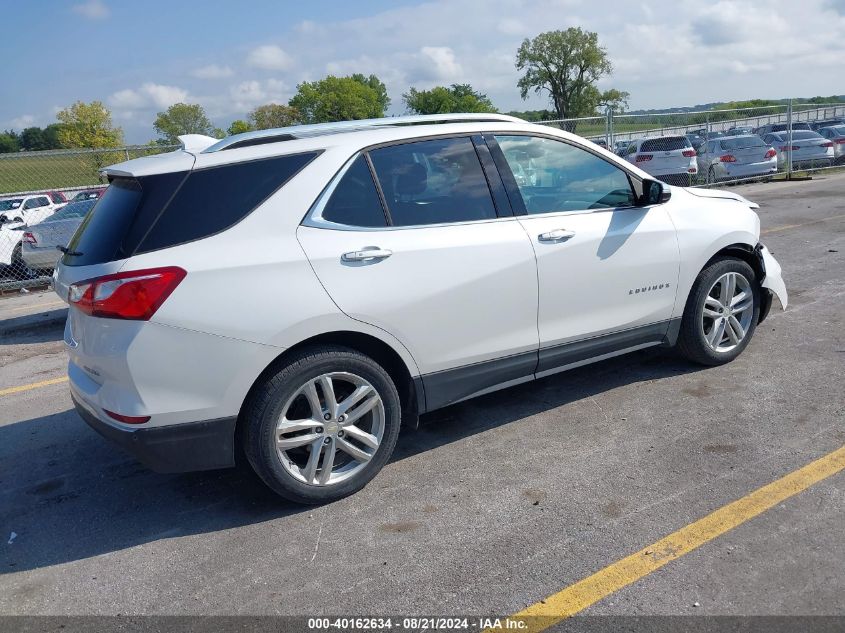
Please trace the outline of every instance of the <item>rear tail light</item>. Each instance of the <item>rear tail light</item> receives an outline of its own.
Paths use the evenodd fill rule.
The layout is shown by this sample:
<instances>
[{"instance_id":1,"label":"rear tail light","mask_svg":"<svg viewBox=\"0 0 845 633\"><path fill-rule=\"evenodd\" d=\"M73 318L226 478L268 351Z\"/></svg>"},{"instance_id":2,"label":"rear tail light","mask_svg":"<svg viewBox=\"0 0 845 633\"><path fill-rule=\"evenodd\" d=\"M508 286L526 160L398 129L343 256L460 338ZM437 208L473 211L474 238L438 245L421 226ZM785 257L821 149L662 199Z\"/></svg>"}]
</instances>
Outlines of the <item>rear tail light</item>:
<instances>
[{"instance_id":1,"label":"rear tail light","mask_svg":"<svg viewBox=\"0 0 845 633\"><path fill-rule=\"evenodd\" d=\"M824 143L820 146L827 148L829 148L833 147L833 142L831 141Z\"/></svg>"},{"instance_id":2,"label":"rear tail light","mask_svg":"<svg viewBox=\"0 0 845 633\"><path fill-rule=\"evenodd\" d=\"M83 312L96 317L136 320L149 320L187 274L185 270L176 267L157 268L117 273L80 282L70 286L68 301Z\"/></svg>"},{"instance_id":3,"label":"rear tail light","mask_svg":"<svg viewBox=\"0 0 845 633\"><path fill-rule=\"evenodd\" d=\"M766 153L764 157L766 159L772 158L776 156L777 154L776 150L774 148L770 148Z\"/></svg>"},{"instance_id":4,"label":"rear tail light","mask_svg":"<svg viewBox=\"0 0 845 633\"><path fill-rule=\"evenodd\" d=\"M647 161L652 160L653 156L654 155L648 154L638 154L636 158L635 162L643 162Z\"/></svg>"},{"instance_id":5,"label":"rear tail light","mask_svg":"<svg viewBox=\"0 0 845 633\"><path fill-rule=\"evenodd\" d=\"M22 242L30 244L37 244L37 240L32 232L24 232L22 238Z\"/></svg>"},{"instance_id":6,"label":"rear tail light","mask_svg":"<svg viewBox=\"0 0 845 633\"><path fill-rule=\"evenodd\" d=\"M694 157L696 154L697 153L693 150L684 150L683 152L683 156L686 157Z\"/></svg>"},{"instance_id":7,"label":"rear tail light","mask_svg":"<svg viewBox=\"0 0 845 633\"><path fill-rule=\"evenodd\" d=\"M737 162L736 161L737 159L732 155L728 154L724 155L719 158L720 162L727 163Z\"/></svg>"},{"instance_id":8,"label":"rear tail light","mask_svg":"<svg viewBox=\"0 0 845 633\"><path fill-rule=\"evenodd\" d=\"M839 138L834 140L833 143L838 144L845 144L845 137L841 138Z\"/></svg>"},{"instance_id":9,"label":"rear tail light","mask_svg":"<svg viewBox=\"0 0 845 633\"><path fill-rule=\"evenodd\" d=\"M105 413L110 417L120 422L128 424L142 424L146 422L150 419L150 416L128 416L117 413L104 409Z\"/></svg>"}]
</instances>

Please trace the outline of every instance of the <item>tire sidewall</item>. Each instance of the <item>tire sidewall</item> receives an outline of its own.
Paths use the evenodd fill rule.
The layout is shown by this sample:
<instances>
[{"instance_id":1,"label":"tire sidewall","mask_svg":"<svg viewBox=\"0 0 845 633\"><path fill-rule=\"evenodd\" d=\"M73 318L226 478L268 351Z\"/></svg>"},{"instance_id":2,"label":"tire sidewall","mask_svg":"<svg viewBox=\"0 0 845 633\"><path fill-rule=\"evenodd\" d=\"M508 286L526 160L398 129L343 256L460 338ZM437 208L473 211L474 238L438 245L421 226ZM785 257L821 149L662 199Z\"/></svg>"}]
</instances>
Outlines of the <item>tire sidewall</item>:
<instances>
[{"instance_id":1,"label":"tire sidewall","mask_svg":"<svg viewBox=\"0 0 845 633\"><path fill-rule=\"evenodd\" d=\"M401 422L401 405L397 391L388 374L372 360L356 352L338 351L333 353L308 356L286 366L265 383L263 398L264 406L252 414L245 440L250 444L247 454L258 475L275 491L286 498L303 503L322 503L338 499L360 490L375 476L388 461L395 447ZM282 466L276 447L276 427L286 403L301 386L320 375L334 372L349 372L362 377L375 388L382 400L385 412L384 431L378 450L366 466L351 478L332 486L316 486L299 481Z\"/></svg>"}]
</instances>

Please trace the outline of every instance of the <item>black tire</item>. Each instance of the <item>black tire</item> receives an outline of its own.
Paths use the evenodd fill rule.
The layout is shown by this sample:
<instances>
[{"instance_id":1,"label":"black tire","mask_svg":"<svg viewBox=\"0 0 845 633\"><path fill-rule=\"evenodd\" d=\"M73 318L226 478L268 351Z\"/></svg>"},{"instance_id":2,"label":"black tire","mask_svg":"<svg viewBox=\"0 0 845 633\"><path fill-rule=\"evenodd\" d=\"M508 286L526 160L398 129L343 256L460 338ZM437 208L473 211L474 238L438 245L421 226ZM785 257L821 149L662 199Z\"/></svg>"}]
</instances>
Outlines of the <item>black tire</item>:
<instances>
[{"instance_id":1,"label":"black tire","mask_svg":"<svg viewBox=\"0 0 845 633\"><path fill-rule=\"evenodd\" d=\"M715 172L713 167L710 167L708 170L706 181L707 184L715 184L719 181L718 180L715 176Z\"/></svg>"},{"instance_id":2,"label":"black tire","mask_svg":"<svg viewBox=\"0 0 845 633\"><path fill-rule=\"evenodd\" d=\"M37 275L33 270L29 268L23 259L22 252L22 247L19 242L15 247L13 251L11 263L11 269L12 275L15 280L23 281L35 278Z\"/></svg>"},{"instance_id":3,"label":"black tire","mask_svg":"<svg viewBox=\"0 0 845 633\"><path fill-rule=\"evenodd\" d=\"M676 349L688 360L704 365L713 366L728 363L741 354L752 338L758 322L761 303L760 287L754 271L749 264L742 260L731 257L724 257L711 261L698 276L688 297L683 316ZM721 276L730 271L743 275L750 283L753 299L753 304L751 320L744 337L734 348L728 351L718 352L710 347L706 340L703 321L703 313L705 301L711 288Z\"/></svg>"},{"instance_id":4,"label":"black tire","mask_svg":"<svg viewBox=\"0 0 845 633\"><path fill-rule=\"evenodd\" d=\"M265 379L254 392L246 404L241 422L245 424L243 439L246 457L259 477L276 493L293 502L304 504L323 504L353 494L365 486L389 460L395 447L401 423L401 403L396 387L388 374L378 363L358 351L340 346L326 345L303 350ZM276 425L288 400L308 381L330 372L350 372L366 380L376 390L384 405L384 427L381 440L373 456L360 471L349 478L331 485L313 485L297 479L283 467L276 445Z\"/></svg>"}]
</instances>

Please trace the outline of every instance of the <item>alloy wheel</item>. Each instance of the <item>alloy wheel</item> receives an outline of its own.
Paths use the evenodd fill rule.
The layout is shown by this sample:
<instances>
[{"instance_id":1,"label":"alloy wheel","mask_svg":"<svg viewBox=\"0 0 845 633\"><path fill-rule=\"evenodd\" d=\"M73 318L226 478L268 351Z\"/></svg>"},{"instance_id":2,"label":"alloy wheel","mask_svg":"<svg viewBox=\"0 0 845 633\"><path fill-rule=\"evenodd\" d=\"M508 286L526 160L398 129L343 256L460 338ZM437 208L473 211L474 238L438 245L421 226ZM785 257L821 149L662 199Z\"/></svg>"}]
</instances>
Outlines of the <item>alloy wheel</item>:
<instances>
[{"instance_id":1,"label":"alloy wheel","mask_svg":"<svg viewBox=\"0 0 845 633\"><path fill-rule=\"evenodd\" d=\"M720 353L730 351L740 344L746 337L750 327L754 312L754 298L751 284L745 276L736 272L727 272L719 277L711 287L706 297L702 311L702 323L705 340L711 349Z\"/></svg>"},{"instance_id":2,"label":"alloy wheel","mask_svg":"<svg viewBox=\"0 0 845 633\"><path fill-rule=\"evenodd\" d=\"M296 479L307 484L322 486L331 486L352 477L366 467L379 448L385 428L385 408L382 399L372 384L361 377L349 372L333 372L320 375L301 386L288 401L276 426L275 438L277 454L284 469Z\"/></svg>"}]
</instances>

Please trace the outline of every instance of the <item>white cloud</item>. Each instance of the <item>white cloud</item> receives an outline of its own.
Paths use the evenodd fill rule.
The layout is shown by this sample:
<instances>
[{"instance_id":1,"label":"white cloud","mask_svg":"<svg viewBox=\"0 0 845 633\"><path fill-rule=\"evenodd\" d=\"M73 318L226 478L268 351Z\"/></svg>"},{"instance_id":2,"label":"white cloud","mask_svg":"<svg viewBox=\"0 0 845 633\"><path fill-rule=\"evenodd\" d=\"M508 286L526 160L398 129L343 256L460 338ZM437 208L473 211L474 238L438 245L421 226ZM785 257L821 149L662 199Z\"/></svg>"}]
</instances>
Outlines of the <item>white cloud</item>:
<instances>
[{"instance_id":1,"label":"white cloud","mask_svg":"<svg viewBox=\"0 0 845 633\"><path fill-rule=\"evenodd\" d=\"M138 89L123 89L112 94L108 99L108 103L115 108L129 111L154 107L160 109L165 109L174 104L191 100L188 91L178 87L147 82Z\"/></svg>"},{"instance_id":2,"label":"white cloud","mask_svg":"<svg viewBox=\"0 0 845 633\"><path fill-rule=\"evenodd\" d=\"M216 80L231 77L234 73L231 67L212 64L195 69L191 72L192 76L201 79Z\"/></svg>"},{"instance_id":3,"label":"white cloud","mask_svg":"<svg viewBox=\"0 0 845 633\"><path fill-rule=\"evenodd\" d=\"M419 67L420 74L424 77L427 75L430 79L448 82L454 80L459 79L463 72L461 65L456 60L454 51L449 47L443 47L425 46L420 49L421 63Z\"/></svg>"},{"instance_id":4,"label":"white cloud","mask_svg":"<svg viewBox=\"0 0 845 633\"><path fill-rule=\"evenodd\" d=\"M29 114L25 114L10 120L10 129L19 131L31 126L35 123L36 119L34 115Z\"/></svg>"},{"instance_id":5,"label":"white cloud","mask_svg":"<svg viewBox=\"0 0 845 633\"><path fill-rule=\"evenodd\" d=\"M245 112L259 105L270 103L285 103L289 100L288 87L283 81L271 78L263 82L256 80L248 80L234 86L230 89L231 106L235 112Z\"/></svg>"},{"instance_id":6,"label":"white cloud","mask_svg":"<svg viewBox=\"0 0 845 633\"><path fill-rule=\"evenodd\" d=\"M108 6L103 3L102 0L89 0L81 4L73 5L72 11L88 19L95 20L99 20L107 18L110 14L110 10Z\"/></svg>"},{"instance_id":7,"label":"white cloud","mask_svg":"<svg viewBox=\"0 0 845 633\"><path fill-rule=\"evenodd\" d=\"M246 61L247 65L254 68L279 71L286 70L292 66L293 60L283 49L275 45L262 45L252 50L248 55Z\"/></svg>"}]
</instances>

